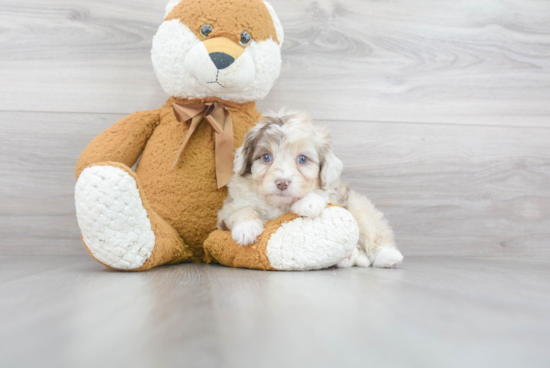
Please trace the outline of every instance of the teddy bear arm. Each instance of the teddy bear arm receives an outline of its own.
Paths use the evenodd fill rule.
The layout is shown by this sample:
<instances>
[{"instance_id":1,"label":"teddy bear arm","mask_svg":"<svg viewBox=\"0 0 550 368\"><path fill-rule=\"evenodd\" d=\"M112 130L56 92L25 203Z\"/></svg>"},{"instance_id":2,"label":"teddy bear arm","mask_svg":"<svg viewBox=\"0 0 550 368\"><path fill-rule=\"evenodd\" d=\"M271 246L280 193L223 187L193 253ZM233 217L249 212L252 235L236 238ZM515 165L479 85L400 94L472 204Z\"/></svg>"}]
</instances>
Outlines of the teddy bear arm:
<instances>
[{"instance_id":1,"label":"teddy bear arm","mask_svg":"<svg viewBox=\"0 0 550 368\"><path fill-rule=\"evenodd\" d=\"M160 121L159 110L151 110L134 113L122 119L96 137L83 151L78 160L75 172L77 180L84 169L94 164L108 161L121 163L129 167L133 166L139 157L152 134L154 130Z\"/></svg>"},{"instance_id":2,"label":"teddy bear arm","mask_svg":"<svg viewBox=\"0 0 550 368\"><path fill-rule=\"evenodd\" d=\"M231 231L215 230L204 243L206 263L217 263L231 267L265 270L278 270L282 271L322 269L334 266L351 255L356 247L359 236L359 231L357 223L351 213L339 206L329 204L325 210L317 218L304 218L290 212L266 223L264 231L255 243L247 246L241 246L232 239Z\"/></svg>"}]
</instances>

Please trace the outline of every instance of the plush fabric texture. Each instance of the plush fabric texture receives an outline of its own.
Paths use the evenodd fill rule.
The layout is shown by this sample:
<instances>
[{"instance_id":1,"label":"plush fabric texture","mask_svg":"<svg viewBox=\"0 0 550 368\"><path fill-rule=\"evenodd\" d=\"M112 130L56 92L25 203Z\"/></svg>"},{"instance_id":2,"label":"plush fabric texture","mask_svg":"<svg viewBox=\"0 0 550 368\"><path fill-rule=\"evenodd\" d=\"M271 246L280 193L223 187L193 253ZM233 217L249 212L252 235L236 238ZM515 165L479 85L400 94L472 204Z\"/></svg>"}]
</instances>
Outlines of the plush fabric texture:
<instances>
[{"instance_id":1,"label":"plush fabric texture","mask_svg":"<svg viewBox=\"0 0 550 368\"><path fill-rule=\"evenodd\" d=\"M211 234L205 242L204 246L206 253L206 261L209 263L219 263L228 267L246 268L262 270L276 270L272 266L267 256L267 252L266 248L271 237L283 224L300 217L292 213L288 213L278 218L270 221L265 224L265 230L256 243L246 246L242 246L233 241L230 231L225 231L217 230Z\"/></svg>"},{"instance_id":2,"label":"plush fabric texture","mask_svg":"<svg viewBox=\"0 0 550 368\"><path fill-rule=\"evenodd\" d=\"M165 17L169 15L169 14L178 4L181 0L169 0L169 1L165 8Z\"/></svg>"},{"instance_id":3,"label":"plush fabric texture","mask_svg":"<svg viewBox=\"0 0 550 368\"><path fill-rule=\"evenodd\" d=\"M359 231L356 221L349 212L340 207L330 204L318 218L302 218L295 214L288 213L265 224L265 230L256 242L247 246L241 246L232 240L231 232L218 230L212 233L204 244L207 262L219 263L231 267L286 271L301 270L312 270L326 268L334 265L350 256L355 248L359 237Z\"/></svg>"},{"instance_id":4,"label":"plush fabric texture","mask_svg":"<svg viewBox=\"0 0 550 368\"><path fill-rule=\"evenodd\" d=\"M266 248L268 258L273 268L286 271L323 269L337 264L351 255L356 247L359 237L359 227L352 214L339 206L333 206L324 210L320 216L313 218L301 217L283 224L271 237Z\"/></svg>"},{"instance_id":5,"label":"plush fabric texture","mask_svg":"<svg viewBox=\"0 0 550 368\"><path fill-rule=\"evenodd\" d=\"M200 32L201 27L206 24L210 25L214 28L209 38L225 37L239 44L240 36L243 31L247 31L257 42L272 39L278 42L277 33L272 17L268 9L262 0L228 0L217 2L214 4L212 0L182 0L168 15L165 19L165 21L176 19L190 28L200 40L201 37Z\"/></svg>"},{"instance_id":6,"label":"plush fabric texture","mask_svg":"<svg viewBox=\"0 0 550 368\"><path fill-rule=\"evenodd\" d=\"M170 99L166 105L160 109L160 124L155 130L144 150L136 171L146 196L150 202L154 211L171 225L181 236L184 242L192 248L194 256L192 260L199 262L203 260L203 243L210 233L216 229L217 211L222 205L227 193L227 188L217 189L215 162L215 133L210 125L204 122L199 125L187 145L176 168L171 168L188 129L188 125L177 121L172 109L174 99ZM213 98L201 100L195 100L189 102L221 102L229 111L233 120L234 138L234 149L238 148L242 144L247 131L256 124L260 116L253 102L245 104L232 103Z\"/></svg>"},{"instance_id":7,"label":"plush fabric texture","mask_svg":"<svg viewBox=\"0 0 550 368\"><path fill-rule=\"evenodd\" d=\"M85 167L107 161L116 161L130 168L139 156L138 149L143 152L135 173L143 194L150 204L153 211L175 229L194 255L186 261L202 262L204 254L203 243L210 233L216 229L217 213L227 195L227 188L217 189L215 166L215 133L209 124L203 122L197 128L185 149L176 168L172 167L180 147L188 130L188 124L178 122L172 108L172 102L178 99L170 98L164 106L158 110L133 114L115 124L91 142L82 154L78 162L76 172L77 178ZM233 103L214 98L206 99L181 101L190 103L218 101L226 107L232 116L234 133L234 149L242 145L245 134L261 118L253 102L243 104Z\"/></svg>"},{"instance_id":8,"label":"plush fabric texture","mask_svg":"<svg viewBox=\"0 0 550 368\"><path fill-rule=\"evenodd\" d=\"M263 99L269 92L279 76L282 63L280 45L275 41L270 39L258 42L254 41L244 49L244 53L233 65L216 73L214 69L202 39L198 38L188 27L177 19L162 22L153 40L153 45L151 54L154 70L163 88L168 94L181 98L192 97L196 98L215 97L241 103ZM247 76L251 74L255 74L255 80L247 86L238 77L242 75ZM221 84L229 89L223 88L215 83L216 79L220 79ZM212 74L204 80L206 71ZM226 39L236 45L242 47L232 40ZM246 86L241 91L236 88ZM239 67L238 63L244 64Z\"/></svg>"},{"instance_id":9,"label":"plush fabric texture","mask_svg":"<svg viewBox=\"0 0 550 368\"><path fill-rule=\"evenodd\" d=\"M159 110L151 111L137 112L130 115L117 122L107 130L102 133L88 144L77 161L75 176L78 178L83 170L91 164L108 161L118 162L130 167L135 164L156 127L160 122Z\"/></svg>"},{"instance_id":10,"label":"plush fabric texture","mask_svg":"<svg viewBox=\"0 0 550 368\"><path fill-rule=\"evenodd\" d=\"M123 270L140 268L150 258L155 244L155 238L150 219L144 207L136 182L130 174L119 168L111 166L103 166L97 165L85 169L80 176L75 189L75 199L77 219L83 236L83 241L94 258L102 263L114 268Z\"/></svg>"},{"instance_id":11,"label":"plush fabric texture","mask_svg":"<svg viewBox=\"0 0 550 368\"><path fill-rule=\"evenodd\" d=\"M263 1L268 10L270 14L276 30L277 38L279 45L283 46L282 45L284 41L284 30L280 21L274 9L268 1ZM182 0L169 0L168 5L167 3L165 17L167 17L172 11Z\"/></svg>"},{"instance_id":12,"label":"plush fabric texture","mask_svg":"<svg viewBox=\"0 0 550 368\"><path fill-rule=\"evenodd\" d=\"M167 7L168 14L154 38L151 56L155 72L164 90L171 95L180 98L198 98L215 97L241 103L263 99L269 92L279 76L282 62L280 48L284 38L284 32L279 19L271 6L260 0L226 0L213 2L204 0L182 0L170 2ZM232 48L240 51L231 53L235 60L233 64L220 70L210 61L210 54L227 50L230 43ZM249 45L240 45L241 34L246 31L251 35L252 39ZM202 25L210 25L213 31L206 37L200 33ZM227 45L216 47L221 40L225 40Z\"/></svg>"},{"instance_id":13,"label":"plush fabric texture","mask_svg":"<svg viewBox=\"0 0 550 368\"><path fill-rule=\"evenodd\" d=\"M271 4L266 1L264 1L264 3L268 10L272 18L276 31L278 42L281 47L282 47L285 38L284 29L275 11Z\"/></svg>"}]
</instances>

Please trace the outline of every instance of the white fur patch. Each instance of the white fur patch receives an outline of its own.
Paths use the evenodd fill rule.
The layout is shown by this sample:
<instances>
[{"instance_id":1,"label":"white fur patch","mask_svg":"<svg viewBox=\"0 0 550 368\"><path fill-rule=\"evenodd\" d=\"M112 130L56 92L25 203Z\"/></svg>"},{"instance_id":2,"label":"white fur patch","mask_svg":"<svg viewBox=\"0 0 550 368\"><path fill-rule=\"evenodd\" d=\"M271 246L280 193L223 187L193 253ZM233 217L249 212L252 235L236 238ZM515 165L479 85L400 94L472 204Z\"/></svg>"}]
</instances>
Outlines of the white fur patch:
<instances>
[{"instance_id":1,"label":"white fur patch","mask_svg":"<svg viewBox=\"0 0 550 368\"><path fill-rule=\"evenodd\" d=\"M397 248L393 247L382 247L377 250L374 256L374 260L372 264L373 267L382 268L396 268L403 262L403 257L401 253Z\"/></svg>"},{"instance_id":2,"label":"white fur patch","mask_svg":"<svg viewBox=\"0 0 550 368\"><path fill-rule=\"evenodd\" d=\"M247 221L239 223L233 227L232 232L232 239L236 242L241 245L248 245L254 243L264 230L264 226L261 221L257 220L258 221Z\"/></svg>"},{"instance_id":3,"label":"white fur patch","mask_svg":"<svg viewBox=\"0 0 550 368\"><path fill-rule=\"evenodd\" d=\"M286 271L297 270L308 270L321 269L333 266L350 256L356 247L359 235L357 223L351 213L340 207L331 207L324 210L318 218L299 218L283 225L271 236L267 246L267 255L273 268Z\"/></svg>"},{"instance_id":4,"label":"white fur patch","mask_svg":"<svg viewBox=\"0 0 550 368\"><path fill-rule=\"evenodd\" d=\"M149 219L143 204L135 181L132 176L120 169L112 166L94 166L86 169L82 172L77 182L75 190L75 197L77 220L87 247L97 260L115 269L130 270L140 268L150 256L155 245L155 236Z\"/></svg>"},{"instance_id":5,"label":"white fur patch","mask_svg":"<svg viewBox=\"0 0 550 368\"><path fill-rule=\"evenodd\" d=\"M263 99L269 92L279 76L282 62L279 45L273 40L262 41L257 43L254 41L246 48L244 60L250 58L252 65L245 61L238 65L242 68L254 68L255 77L252 82L226 89L216 87L194 76L186 65L186 58L194 47L201 42L189 28L178 20L174 19L161 24L158 31L153 40L152 55L153 66L162 87L169 95L181 98L197 98L216 97L241 103ZM229 85L232 78L230 74L240 75L238 69L232 69L232 71L222 71L222 76ZM252 73L244 71L241 76L246 79ZM203 63L212 61L200 59ZM223 77L224 73L228 74Z\"/></svg>"},{"instance_id":6,"label":"white fur patch","mask_svg":"<svg viewBox=\"0 0 550 368\"><path fill-rule=\"evenodd\" d=\"M357 256L355 257L354 264L358 267L362 267L366 268L371 266L371 262L370 258L366 255L366 253L363 249L359 249L358 252Z\"/></svg>"},{"instance_id":7,"label":"white fur patch","mask_svg":"<svg viewBox=\"0 0 550 368\"><path fill-rule=\"evenodd\" d=\"M315 217L319 216L327 204L327 199L313 192L310 193L302 199L294 203L291 207L291 211L296 214L300 216L307 217Z\"/></svg>"}]
</instances>

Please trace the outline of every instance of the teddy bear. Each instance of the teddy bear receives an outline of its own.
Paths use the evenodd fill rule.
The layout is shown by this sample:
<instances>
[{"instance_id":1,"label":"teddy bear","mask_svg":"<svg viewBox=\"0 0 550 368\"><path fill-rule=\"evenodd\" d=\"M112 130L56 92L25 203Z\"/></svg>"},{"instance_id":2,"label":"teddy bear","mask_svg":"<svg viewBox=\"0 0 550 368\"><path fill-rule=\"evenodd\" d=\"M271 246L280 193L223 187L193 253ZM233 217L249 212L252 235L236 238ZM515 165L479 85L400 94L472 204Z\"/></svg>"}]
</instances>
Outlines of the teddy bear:
<instances>
[{"instance_id":1,"label":"teddy bear","mask_svg":"<svg viewBox=\"0 0 550 368\"><path fill-rule=\"evenodd\" d=\"M266 96L279 76L281 65L281 47L284 41L283 27L272 6L263 0L171 0L167 5L165 18L153 39L152 58L154 69L162 87L171 96L163 106L156 110L136 112L122 119L94 139L83 151L77 162L75 197L77 219L87 251L97 261L110 268L123 271L144 271L161 265L191 262L219 263L226 266L265 270L311 270L333 266L352 254L359 235L357 224L349 212L340 207L330 205L316 218L305 218L289 213L266 224L264 232L253 245L245 246L236 245L228 232L216 231L217 213L227 195L226 186L232 176L234 151L241 145L246 134L261 118L254 102Z\"/></svg>"}]
</instances>

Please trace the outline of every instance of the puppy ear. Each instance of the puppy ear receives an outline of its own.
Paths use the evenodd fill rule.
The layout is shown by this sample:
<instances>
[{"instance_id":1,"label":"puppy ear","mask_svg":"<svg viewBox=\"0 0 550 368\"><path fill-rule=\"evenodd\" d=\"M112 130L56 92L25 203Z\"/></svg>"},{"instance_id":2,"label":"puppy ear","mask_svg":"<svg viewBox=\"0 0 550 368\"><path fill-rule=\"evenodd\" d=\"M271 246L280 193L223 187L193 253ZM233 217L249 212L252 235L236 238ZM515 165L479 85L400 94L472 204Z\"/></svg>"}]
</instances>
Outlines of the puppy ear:
<instances>
[{"instance_id":1,"label":"puppy ear","mask_svg":"<svg viewBox=\"0 0 550 368\"><path fill-rule=\"evenodd\" d=\"M330 133L324 128L317 128L316 131L321 142L320 154L321 160L320 164L321 168L320 173L320 183L322 189L327 189L340 179L341 174L343 170L343 164L341 160L334 155L332 146Z\"/></svg>"},{"instance_id":2,"label":"puppy ear","mask_svg":"<svg viewBox=\"0 0 550 368\"><path fill-rule=\"evenodd\" d=\"M323 158L321 164L321 173L320 171L321 187L323 189L327 189L331 187L334 183L340 179L341 174L343 170L343 164L341 160L335 156L331 149Z\"/></svg>"},{"instance_id":3,"label":"puppy ear","mask_svg":"<svg viewBox=\"0 0 550 368\"><path fill-rule=\"evenodd\" d=\"M233 170L235 175L244 176L246 173L246 168L248 165L248 159L244 153L243 155L244 147L243 145L236 150L234 158L234 165Z\"/></svg>"},{"instance_id":4,"label":"puppy ear","mask_svg":"<svg viewBox=\"0 0 550 368\"><path fill-rule=\"evenodd\" d=\"M260 119L259 123L246 134L243 145L235 152L234 167L234 173L240 176L251 174L251 169L253 164L254 154L257 144L265 133L269 130L271 126L280 126L284 125L284 121L275 113L271 111L267 111Z\"/></svg>"},{"instance_id":5,"label":"puppy ear","mask_svg":"<svg viewBox=\"0 0 550 368\"><path fill-rule=\"evenodd\" d=\"M262 135L265 128L265 124L258 124L247 133L244 139L243 145L236 151L234 161L234 172L236 175L243 176L251 174L251 170L253 162L253 155L257 144Z\"/></svg>"}]
</instances>

